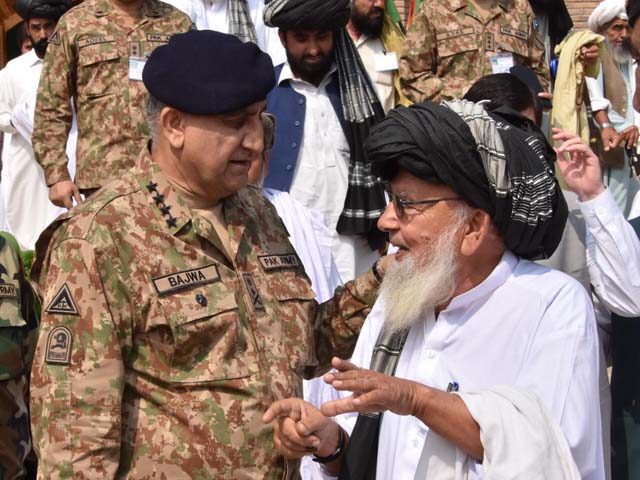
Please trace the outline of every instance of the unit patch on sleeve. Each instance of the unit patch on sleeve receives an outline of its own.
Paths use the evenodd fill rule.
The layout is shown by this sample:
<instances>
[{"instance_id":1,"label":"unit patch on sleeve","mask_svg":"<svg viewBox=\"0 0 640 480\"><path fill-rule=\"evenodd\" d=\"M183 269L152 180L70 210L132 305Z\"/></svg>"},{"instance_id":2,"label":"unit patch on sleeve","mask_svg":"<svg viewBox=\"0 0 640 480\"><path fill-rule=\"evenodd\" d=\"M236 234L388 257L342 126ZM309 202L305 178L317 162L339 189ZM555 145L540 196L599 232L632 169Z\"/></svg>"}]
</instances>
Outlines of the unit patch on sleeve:
<instances>
[{"instance_id":1,"label":"unit patch on sleeve","mask_svg":"<svg viewBox=\"0 0 640 480\"><path fill-rule=\"evenodd\" d=\"M69 365L70 361L72 348L72 340L71 331L66 326L57 326L48 334L45 353L45 362L51 364Z\"/></svg>"},{"instance_id":2,"label":"unit patch on sleeve","mask_svg":"<svg viewBox=\"0 0 640 480\"><path fill-rule=\"evenodd\" d=\"M56 30L49 38L48 41L48 43L54 44L58 45L60 43L58 30L57 32Z\"/></svg>"},{"instance_id":3,"label":"unit patch on sleeve","mask_svg":"<svg viewBox=\"0 0 640 480\"><path fill-rule=\"evenodd\" d=\"M158 277L152 278L155 288L160 295L168 293L185 288L216 282L220 280L220 276L216 264L211 264L204 267L181 271Z\"/></svg>"},{"instance_id":4,"label":"unit patch on sleeve","mask_svg":"<svg viewBox=\"0 0 640 480\"><path fill-rule=\"evenodd\" d=\"M56 294L53 299L45 310L48 313L52 313L72 315L79 315L79 313L66 282Z\"/></svg>"},{"instance_id":5,"label":"unit patch on sleeve","mask_svg":"<svg viewBox=\"0 0 640 480\"><path fill-rule=\"evenodd\" d=\"M300 267L300 262L297 255L294 253L288 253L290 254L271 255L267 255L257 256L262 266L265 271L280 269L292 269Z\"/></svg>"}]
</instances>

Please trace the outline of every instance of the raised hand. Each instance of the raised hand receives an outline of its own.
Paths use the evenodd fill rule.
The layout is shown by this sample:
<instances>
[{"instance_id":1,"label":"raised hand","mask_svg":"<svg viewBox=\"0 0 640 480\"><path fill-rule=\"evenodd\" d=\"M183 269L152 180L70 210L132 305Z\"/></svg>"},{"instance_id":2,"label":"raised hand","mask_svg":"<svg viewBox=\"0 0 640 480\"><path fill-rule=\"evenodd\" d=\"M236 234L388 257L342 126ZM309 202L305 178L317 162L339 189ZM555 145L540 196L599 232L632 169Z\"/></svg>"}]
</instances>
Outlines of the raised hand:
<instances>
[{"instance_id":1,"label":"raised hand","mask_svg":"<svg viewBox=\"0 0 640 480\"><path fill-rule=\"evenodd\" d=\"M553 128L553 140L564 142L559 147L555 149L558 156L558 167L568 187L575 193L576 193L581 201L586 201L596 197L605 189L602 179L602 173L599 160L595 153L590 149L578 135L566 132L560 129Z\"/></svg>"},{"instance_id":2,"label":"raised hand","mask_svg":"<svg viewBox=\"0 0 640 480\"><path fill-rule=\"evenodd\" d=\"M400 415L414 415L417 407L416 400L418 383L386 375L373 371L359 368L348 361L334 358L331 365L338 371L325 374L324 381L333 386L336 390L353 392L351 396L338 400L324 403L321 407L321 412L327 416L333 416L344 413L351 412L365 413L380 412L388 410Z\"/></svg>"}]
</instances>

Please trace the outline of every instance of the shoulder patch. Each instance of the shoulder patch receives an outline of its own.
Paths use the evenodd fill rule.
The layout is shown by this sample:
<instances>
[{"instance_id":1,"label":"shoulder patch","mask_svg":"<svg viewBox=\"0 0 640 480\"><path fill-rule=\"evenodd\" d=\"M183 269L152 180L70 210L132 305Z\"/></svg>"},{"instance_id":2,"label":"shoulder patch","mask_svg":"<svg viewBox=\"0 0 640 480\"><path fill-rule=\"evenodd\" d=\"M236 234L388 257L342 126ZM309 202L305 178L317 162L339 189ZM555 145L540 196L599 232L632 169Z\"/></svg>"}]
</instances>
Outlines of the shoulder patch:
<instances>
[{"instance_id":1,"label":"shoulder patch","mask_svg":"<svg viewBox=\"0 0 640 480\"><path fill-rule=\"evenodd\" d=\"M59 34L57 30L51 35L48 40L48 43L57 45L60 43Z\"/></svg>"},{"instance_id":2,"label":"shoulder patch","mask_svg":"<svg viewBox=\"0 0 640 480\"><path fill-rule=\"evenodd\" d=\"M79 313L70 291L66 283L65 283L57 293L45 311L48 313L52 313L74 315L79 315Z\"/></svg>"},{"instance_id":3,"label":"shoulder patch","mask_svg":"<svg viewBox=\"0 0 640 480\"><path fill-rule=\"evenodd\" d=\"M70 329L64 326L56 326L48 334L45 353L45 362L51 364L69 365L70 361L72 342L72 337Z\"/></svg>"}]
</instances>

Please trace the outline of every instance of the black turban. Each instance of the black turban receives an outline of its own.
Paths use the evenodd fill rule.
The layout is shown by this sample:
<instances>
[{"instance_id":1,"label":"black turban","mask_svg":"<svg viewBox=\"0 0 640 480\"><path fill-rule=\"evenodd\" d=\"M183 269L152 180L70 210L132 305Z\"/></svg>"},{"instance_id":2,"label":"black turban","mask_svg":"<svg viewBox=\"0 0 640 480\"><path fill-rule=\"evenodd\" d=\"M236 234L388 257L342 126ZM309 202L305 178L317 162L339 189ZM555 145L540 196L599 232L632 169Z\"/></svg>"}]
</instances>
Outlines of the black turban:
<instances>
[{"instance_id":1,"label":"black turban","mask_svg":"<svg viewBox=\"0 0 640 480\"><path fill-rule=\"evenodd\" d=\"M640 14L640 0L628 0L627 9L627 13L629 25L632 29Z\"/></svg>"},{"instance_id":2,"label":"black turban","mask_svg":"<svg viewBox=\"0 0 640 480\"><path fill-rule=\"evenodd\" d=\"M529 259L548 258L555 250L562 236L567 216L567 206L552 169L555 154L539 131L528 122L517 122L519 114L504 108L488 114L481 105L466 101L451 101L439 105L429 102L393 109L385 119L373 128L365 146L367 157L374 171L386 180L390 180L402 169L425 181L447 185L473 207L484 210L492 217L505 242L506 247L521 257Z\"/></svg>"},{"instance_id":3,"label":"black turban","mask_svg":"<svg viewBox=\"0 0 640 480\"><path fill-rule=\"evenodd\" d=\"M72 0L15 0L14 9L24 20L28 20L32 18L45 18L52 19L57 21L64 13L72 7Z\"/></svg>"},{"instance_id":4,"label":"black turban","mask_svg":"<svg viewBox=\"0 0 640 480\"><path fill-rule=\"evenodd\" d=\"M209 30L198 31L192 30L185 33L173 35L167 44L157 47L151 54L144 67L142 76L145 87L154 98L170 106L187 113L203 115L228 113L245 107L264 99L275 84L275 72L270 57L251 42L244 43L235 36Z\"/></svg>"},{"instance_id":5,"label":"black turban","mask_svg":"<svg viewBox=\"0 0 640 480\"><path fill-rule=\"evenodd\" d=\"M283 30L307 30L332 31L344 27L350 19L350 0L272 0L265 5L264 16L264 21L267 26L279 28Z\"/></svg>"}]
</instances>

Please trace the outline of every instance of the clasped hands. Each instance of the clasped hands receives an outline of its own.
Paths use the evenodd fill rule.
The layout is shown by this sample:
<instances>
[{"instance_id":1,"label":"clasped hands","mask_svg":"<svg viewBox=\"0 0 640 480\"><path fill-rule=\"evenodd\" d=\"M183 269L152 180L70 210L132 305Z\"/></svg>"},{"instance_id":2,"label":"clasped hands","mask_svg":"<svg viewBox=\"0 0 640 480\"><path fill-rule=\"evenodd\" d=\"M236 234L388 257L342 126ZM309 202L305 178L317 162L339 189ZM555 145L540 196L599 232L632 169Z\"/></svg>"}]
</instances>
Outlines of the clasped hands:
<instances>
[{"instance_id":1,"label":"clasped hands","mask_svg":"<svg viewBox=\"0 0 640 480\"><path fill-rule=\"evenodd\" d=\"M418 407L417 401L419 384L358 367L348 361L334 358L331 365L337 370L324 375L323 380L337 390L352 392L348 397L324 403L319 409L300 398L291 398L277 401L270 406L262 418L265 423L273 422L275 446L281 454L288 458L300 458L311 453L324 457L331 455L337 449L339 438L339 426L330 417L349 412L366 413L391 411L399 415L414 415Z\"/></svg>"}]
</instances>

